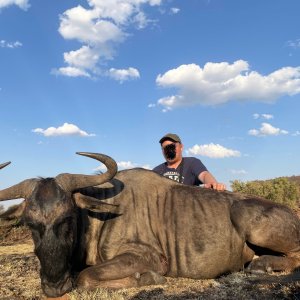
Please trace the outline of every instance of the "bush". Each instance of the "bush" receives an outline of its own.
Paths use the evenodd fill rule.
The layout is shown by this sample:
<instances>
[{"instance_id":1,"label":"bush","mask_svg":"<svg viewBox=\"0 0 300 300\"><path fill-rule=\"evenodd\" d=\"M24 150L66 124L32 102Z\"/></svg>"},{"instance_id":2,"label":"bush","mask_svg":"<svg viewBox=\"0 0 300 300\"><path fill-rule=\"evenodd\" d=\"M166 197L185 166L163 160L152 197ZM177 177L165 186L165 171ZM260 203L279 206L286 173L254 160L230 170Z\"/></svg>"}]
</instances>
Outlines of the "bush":
<instances>
[{"instance_id":1,"label":"bush","mask_svg":"<svg viewBox=\"0 0 300 300\"><path fill-rule=\"evenodd\" d=\"M260 181L242 182L238 180L231 181L231 187L234 192L238 192L242 194L261 197L274 201L274 202L284 204L294 208L298 205L298 201L300 200L300 195L299 186L294 182L289 181L286 177L280 177L275 179L264 181Z\"/></svg>"}]
</instances>

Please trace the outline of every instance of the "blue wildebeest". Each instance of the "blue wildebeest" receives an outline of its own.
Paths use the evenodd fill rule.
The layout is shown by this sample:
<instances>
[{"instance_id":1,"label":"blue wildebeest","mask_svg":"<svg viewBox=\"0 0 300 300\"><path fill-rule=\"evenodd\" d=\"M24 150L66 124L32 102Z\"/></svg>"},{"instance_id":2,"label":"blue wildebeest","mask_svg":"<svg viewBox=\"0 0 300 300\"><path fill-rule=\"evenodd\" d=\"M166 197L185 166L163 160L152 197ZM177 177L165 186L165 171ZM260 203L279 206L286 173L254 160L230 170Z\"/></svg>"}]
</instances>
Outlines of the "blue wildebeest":
<instances>
[{"instance_id":1,"label":"blue wildebeest","mask_svg":"<svg viewBox=\"0 0 300 300\"><path fill-rule=\"evenodd\" d=\"M239 271L246 265L249 272L291 271L300 266L300 223L298 217L287 207L265 200L252 197L248 198L231 192L221 192L183 185L162 177L149 170L135 169L117 172L116 162L108 156L92 153L77 153L104 162L107 168L106 173L95 175L61 174L54 178L30 179L0 191L0 200L21 198L25 199L15 213L21 215L31 230L35 248L35 253L39 259L41 267L40 273L42 288L45 294L50 297L57 297L69 291L75 286L90 289L98 287L131 287L164 282L164 276L200 279L213 278L229 272ZM259 258L253 259L255 253L260 254Z\"/></svg>"}]
</instances>

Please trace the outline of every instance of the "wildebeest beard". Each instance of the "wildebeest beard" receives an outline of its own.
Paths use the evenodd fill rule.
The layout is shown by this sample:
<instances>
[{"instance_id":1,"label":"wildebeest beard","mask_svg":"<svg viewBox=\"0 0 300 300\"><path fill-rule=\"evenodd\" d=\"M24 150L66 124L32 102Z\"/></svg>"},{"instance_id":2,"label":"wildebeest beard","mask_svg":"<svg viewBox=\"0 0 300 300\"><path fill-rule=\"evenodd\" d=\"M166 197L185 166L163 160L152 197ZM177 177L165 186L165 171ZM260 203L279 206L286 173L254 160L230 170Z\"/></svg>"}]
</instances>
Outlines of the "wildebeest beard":
<instances>
[{"instance_id":1,"label":"wildebeest beard","mask_svg":"<svg viewBox=\"0 0 300 300\"><path fill-rule=\"evenodd\" d=\"M164 147L164 153L167 159L173 160L176 156L176 144L174 143L172 144L170 144Z\"/></svg>"},{"instance_id":2,"label":"wildebeest beard","mask_svg":"<svg viewBox=\"0 0 300 300\"><path fill-rule=\"evenodd\" d=\"M41 267L40 272L42 287L45 294L50 297L57 297L71 290L73 286L73 271L71 267L74 254L74 250L76 243L76 238L70 231L72 227L76 233L76 225L72 219L68 218L61 223L53 226L54 228L49 228L42 238L32 230L32 234L35 244L35 253L39 259Z\"/></svg>"}]
</instances>

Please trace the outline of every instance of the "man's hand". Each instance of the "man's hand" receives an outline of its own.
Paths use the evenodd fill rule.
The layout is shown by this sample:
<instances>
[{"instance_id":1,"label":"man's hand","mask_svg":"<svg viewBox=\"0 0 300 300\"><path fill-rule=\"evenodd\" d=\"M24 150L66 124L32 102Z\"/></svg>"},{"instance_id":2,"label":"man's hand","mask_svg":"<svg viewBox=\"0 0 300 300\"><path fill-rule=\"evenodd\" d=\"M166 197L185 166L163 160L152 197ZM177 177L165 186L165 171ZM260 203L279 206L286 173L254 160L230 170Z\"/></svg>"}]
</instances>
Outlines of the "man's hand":
<instances>
[{"instance_id":1,"label":"man's hand","mask_svg":"<svg viewBox=\"0 0 300 300\"><path fill-rule=\"evenodd\" d=\"M198 177L201 182L202 182L204 187L207 188L213 189L219 191L224 191L226 188L225 184L221 183L218 183L217 181L210 172L206 171L202 171L204 172L200 173Z\"/></svg>"},{"instance_id":2,"label":"man's hand","mask_svg":"<svg viewBox=\"0 0 300 300\"><path fill-rule=\"evenodd\" d=\"M203 187L213 189L218 191L222 191L226 190L226 185L222 183L207 183L203 185L205 186Z\"/></svg>"}]
</instances>

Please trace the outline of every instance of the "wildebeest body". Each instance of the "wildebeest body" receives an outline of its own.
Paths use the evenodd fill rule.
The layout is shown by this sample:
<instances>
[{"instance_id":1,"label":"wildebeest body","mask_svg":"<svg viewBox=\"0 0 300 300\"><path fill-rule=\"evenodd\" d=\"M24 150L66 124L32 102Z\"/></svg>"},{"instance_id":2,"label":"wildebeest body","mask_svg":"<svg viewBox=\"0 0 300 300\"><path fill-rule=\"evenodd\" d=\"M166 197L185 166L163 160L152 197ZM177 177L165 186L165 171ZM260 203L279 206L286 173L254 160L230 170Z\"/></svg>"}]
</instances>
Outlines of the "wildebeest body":
<instances>
[{"instance_id":1,"label":"wildebeest body","mask_svg":"<svg viewBox=\"0 0 300 300\"><path fill-rule=\"evenodd\" d=\"M115 175L116 169L114 161L102 155L85 153L84 155L106 162L108 169L107 173L93 176L62 174L53 179L29 180L0 192L0 200L22 196L26 199L22 206L22 215L32 229L36 253L41 263L41 279L44 292L53 297L61 295L71 289L74 267L82 264L83 268L77 277L77 286L84 288L109 287L129 287L163 282L163 276L195 278L214 278L225 273L241 270L247 263L251 262L247 269L252 272L291 271L300 266L300 223L298 217L287 207L262 199L250 198L229 192L219 192L197 187L186 186L167 179L148 170L140 169L121 171ZM261 255L258 259L252 260L255 253Z\"/></svg>"},{"instance_id":2,"label":"wildebeest body","mask_svg":"<svg viewBox=\"0 0 300 300\"><path fill-rule=\"evenodd\" d=\"M118 205L114 212L120 216L107 221L103 224L99 244L99 257L103 260L110 259L122 253L122 249L133 248L142 243L145 247L149 246L149 251L154 251L163 256L169 268L166 275L176 277L203 278L213 278L223 273L240 269L243 265L243 259L242 255L243 243L231 221L230 210L233 202L234 194L214 192L214 191L179 185L146 170L120 171L113 182L124 185L124 190L113 198L106 201ZM146 176L148 180L141 180Z\"/></svg>"},{"instance_id":3,"label":"wildebeest body","mask_svg":"<svg viewBox=\"0 0 300 300\"><path fill-rule=\"evenodd\" d=\"M120 216L105 222L102 228L99 243L99 262L114 258L122 253L131 250L138 253L137 245L144 245L139 255L144 256L144 251L155 252L162 257L162 262L168 266L165 275L173 277L204 278L212 278L228 272L241 270L246 262L252 260L253 254L245 242L282 253L299 247L300 233L300 226L298 218L292 214L289 209L266 200L248 199L240 195L228 192L220 192L194 187L184 186L159 176L149 171L137 169L119 172L113 181L116 190L123 190L112 198L108 194L106 202L118 205L114 212ZM98 193L100 199L106 198L101 193L105 193L105 188L101 187ZM265 236L270 236L268 242Z\"/></svg>"}]
</instances>

